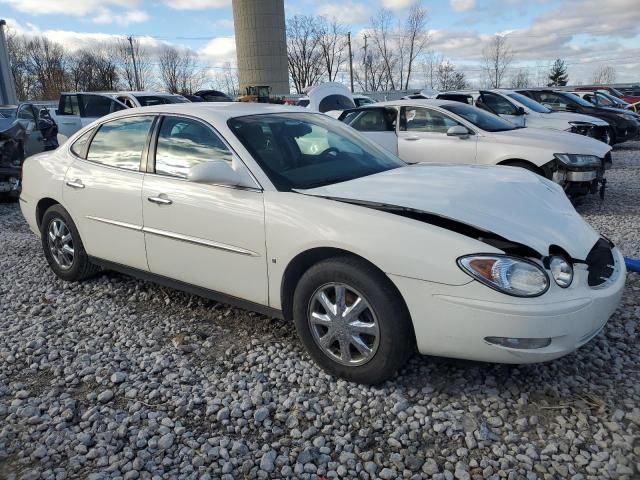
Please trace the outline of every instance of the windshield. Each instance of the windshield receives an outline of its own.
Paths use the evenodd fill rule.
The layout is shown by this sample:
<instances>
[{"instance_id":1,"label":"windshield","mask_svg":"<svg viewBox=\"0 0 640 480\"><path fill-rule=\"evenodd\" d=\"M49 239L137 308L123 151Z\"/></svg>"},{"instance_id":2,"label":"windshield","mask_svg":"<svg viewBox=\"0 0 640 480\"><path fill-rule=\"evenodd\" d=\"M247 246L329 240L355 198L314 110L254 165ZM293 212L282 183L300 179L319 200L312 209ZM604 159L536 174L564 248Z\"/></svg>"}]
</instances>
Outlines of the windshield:
<instances>
[{"instance_id":1,"label":"windshield","mask_svg":"<svg viewBox=\"0 0 640 480\"><path fill-rule=\"evenodd\" d=\"M576 103L584 107L588 107L593 108L594 106L595 105L585 100L579 96L573 93L563 92L553 92L557 95L569 100L572 103Z\"/></svg>"},{"instance_id":2,"label":"windshield","mask_svg":"<svg viewBox=\"0 0 640 480\"><path fill-rule=\"evenodd\" d=\"M597 94L596 95L606 98L612 105L618 105L623 107L623 108L629 105L629 103L608 93L599 91L595 93Z\"/></svg>"},{"instance_id":3,"label":"windshield","mask_svg":"<svg viewBox=\"0 0 640 480\"><path fill-rule=\"evenodd\" d=\"M517 128L516 126L500 117L475 107L460 103L442 105L442 108L455 114L458 115L483 130L490 132L513 130Z\"/></svg>"},{"instance_id":4,"label":"windshield","mask_svg":"<svg viewBox=\"0 0 640 480\"><path fill-rule=\"evenodd\" d=\"M264 171L279 191L285 191L318 187L362 177L404 166L405 163L360 135L354 130L340 122L324 115L309 113L282 113L257 115L233 118L227 122L230 128Z\"/></svg>"},{"instance_id":5,"label":"windshield","mask_svg":"<svg viewBox=\"0 0 640 480\"><path fill-rule=\"evenodd\" d=\"M551 113L551 110L545 107L541 104L534 100L521 94L513 92L508 93L508 95L511 98L535 112L540 113Z\"/></svg>"}]
</instances>

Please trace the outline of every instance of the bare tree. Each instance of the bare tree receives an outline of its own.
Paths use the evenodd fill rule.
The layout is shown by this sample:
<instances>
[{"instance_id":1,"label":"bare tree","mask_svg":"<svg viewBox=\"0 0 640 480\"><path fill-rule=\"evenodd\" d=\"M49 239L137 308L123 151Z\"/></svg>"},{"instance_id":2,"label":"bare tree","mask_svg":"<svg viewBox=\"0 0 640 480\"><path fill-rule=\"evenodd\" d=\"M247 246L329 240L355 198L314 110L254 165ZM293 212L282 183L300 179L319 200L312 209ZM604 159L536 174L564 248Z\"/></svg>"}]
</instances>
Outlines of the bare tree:
<instances>
[{"instance_id":1,"label":"bare tree","mask_svg":"<svg viewBox=\"0 0 640 480\"><path fill-rule=\"evenodd\" d=\"M63 48L60 44L51 41L43 36L33 38L26 43L28 67L29 74L33 77L34 85L32 96L39 99L57 99L62 91L66 90L66 77L65 72L67 64L67 57Z\"/></svg>"},{"instance_id":2,"label":"bare tree","mask_svg":"<svg viewBox=\"0 0 640 480\"><path fill-rule=\"evenodd\" d=\"M118 69L114 60L113 49L113 45L100 45L90 50L86 49L80 50L69 56L66 67L66 76L71 88L76 91L95 91L114 90L118 88Z\"/></svg>"},{"instance_id":3,"label":"bare tree","mask_svg":"<svg viewBox=\"0 0 640 480\"><path fill-rule=\"evenodd\" d=\"M321 16L318 21L319 46L321 50L326 74L329 82L334 82L341 68L348 60L346 35L347 37L348 28L334 19L327 19Z\"/></svg>"},{"instance_id":4,"label":"bare tree","mask_svg":"<svg viewBox=\"0 0 640 480\"><path fill-rule=\"evenodd\" d=\"M392 29L392 25L394 21L393 13L389 10L383 8L378 11L377 15L371 18L371 37L373 45L371 55L371 65L379 62L383 68L383 75L381 88L385 90L395 90L400 80L395 77L395 72L400 60L400 54L396 44L393 38L394 33Z\"/></svg>"},{"instance_id":5,"label":"bare tree","mask_svg":"<svg viewBox=\"0 0 640 480\"><path fill-rule=\"evenodd\" d=\"M213 80L217 89L229 94L232 98L238 96L240 90L239 86L238 69L231 66L230 62L225 62L223 66L215 72Z\"/></svg>"},{"instance_id":6,"label":"bare tree","mask_svg":"<svg viewBox=\"0 0 640 480\"><path fill-rule=\"evenodd\" d=\"M402 64L406 64L406 76L401 69L401 83L404 75L404 89L408 89L414 63L417 57L423 52L427 45L428 41L428 36L426 30L426 26L428 19L427 9L423 7L419 1L415 1L412 5L409 11L401 41L403 48L400 49L403 57Z\"/></svg>"},{"instance_id":7,"label":"bare tree","mask_svg":"<svg viewBox=\"0 0 640 480\"><path fill-rule=\"evenodd\" d=\"M466 88L467 84L464 73L456 71L455 65L448 61L444 61L439 64L437 68L437 86L438 90L443 91L457 90Z\"/></svg>"},{"instance_id":8,"label":"bare tree","mask_svg":"<svg viewBox=\"0 0 640 480\"><path fill-rule=\"evenodd\" d=\"M426 56L423 66L424 81L423 82L424 86L433 89L437 88L438 79L437 77L439 64L440 65L443 63L444 59L442 55L437 53L433 51L429 51Z\"/></svg>"},{"instance_id":9,"label":"bare tree","mask_svg":"<svg viewBox=\"0 0 640 480\"><path fill-rule=\"evenodd\" d=\"M489 80L489 85L493 88L500 88L505 76L506 71L513 60L513 54L508 44L507 37L500 35L495 35L492 39L489 44L483 51L483 68Z\"/></svg>"},{"instance_id":10,"label":"bare tree","mask_svg":"<svg viewBox=\"0 0 640 480\"><path fill-rule=\"evenodd\" d=\"M29 58L27 45L27 41L24 36L18 34L11 29L7 29L7 47L9 55L10 65L16 88L17 97L21 100L25 100L33 96L35 84L34 79L29 70Z\"/></svg>"},{"instance_id":11,"label":"bare tree","mask_svg":"<svg viewBox=\"0 0 640 480\"><path fill-rule=\"evenodd\" d=\"M165 46L160 52L158 57L160 82L163 88L171 93L190 94L200 89L206 80L206 72L202 69L198 67L196 56L192 51L185 49L180 49L170 46Z\"/></svg>"},{"instance_id":12,"label":"bare tree","mask_svg":"<svg viewBox=\"0 0 640 480\"><path fill-rule=\"evenodd\" d=\"M313 85L321 78L323 69L323 51L321 46L322 30L316 17L298 15L288 19L286 27L287 35L287 49L289 73L297 93L303 93L305 88Z\"/></svg>"},{"instance_id":13,"label":"bare tree","mask_svg":"<svg viewBox=\"0 0 640 480\"><path fill-rule=\"evenodd\" d=\"M530 86L531 82L529 72L526 68L524 69L520 69L511 77L510 84L510 88L526 88Z\"/></svg>"},{"instance_id":14,"label":"bare tree","mask_svg":"<svg viewBox=\"0 0 640 480\"><path fill-rule=\"evenodd\" d=\"M124 37L118 39L115 45L114 51L118 64L118 71L123 88L129 90L144 90L150 86L153 71L152 66L152 58L141 44L140 40L134 37L130 43L128 38ZM136 70L139 84L140 85L136 85Z\"/></svg>"},{"instance_id":15,"label":"bare tree","mask_svg":"<svg viewBox=\"0 0 640 480\"><path fill-rule=\"evenodd\" d=\"M593 84L605 85L615 83L616 77L616 71L614 67L610 65L602 65L595 70L593 74L592 79Z\"/></svg>"}]
</instances>

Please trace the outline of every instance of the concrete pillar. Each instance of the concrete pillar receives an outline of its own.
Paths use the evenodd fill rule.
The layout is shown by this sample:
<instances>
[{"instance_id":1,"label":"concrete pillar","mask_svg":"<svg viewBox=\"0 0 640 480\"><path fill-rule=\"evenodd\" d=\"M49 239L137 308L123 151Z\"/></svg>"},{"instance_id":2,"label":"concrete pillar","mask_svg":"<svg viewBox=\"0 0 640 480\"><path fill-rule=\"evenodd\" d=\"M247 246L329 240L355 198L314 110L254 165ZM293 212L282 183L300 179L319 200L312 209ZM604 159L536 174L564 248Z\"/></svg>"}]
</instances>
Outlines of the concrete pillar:
<instances>
[{"instance_id":1,"label":"concrete pillar","mask_svg":"<svg viewBox=\"0 0 640 480\"><path fill-rule=\"evenodd\" d=\"M239 71L240 93L244 95L246 86L269 85L273 95L284 95L290 92L289 88L284 5L284 0L233 0L233 9L238 67Z\"/></svg>"},{"instance_id":2,"label":"concrete pillar","mask_svg":"<svg viewBox=\"0 0 640 480\"><path fill-rule=\"evenodd\" d=\"M0 20L0 105L4 105L17 104L17 99L14 80L11 71L7 45L4 29L6 24L5 20Z\"/></svg>"}]
</instances>

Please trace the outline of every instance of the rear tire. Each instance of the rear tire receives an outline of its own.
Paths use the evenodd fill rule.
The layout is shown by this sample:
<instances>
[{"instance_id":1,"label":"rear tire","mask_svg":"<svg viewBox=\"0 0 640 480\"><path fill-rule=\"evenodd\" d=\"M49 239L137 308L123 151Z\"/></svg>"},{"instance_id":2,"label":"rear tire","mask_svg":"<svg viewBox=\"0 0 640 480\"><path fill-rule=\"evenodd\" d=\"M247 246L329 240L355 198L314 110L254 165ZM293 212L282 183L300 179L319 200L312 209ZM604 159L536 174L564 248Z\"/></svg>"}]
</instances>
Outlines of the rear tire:
<instances>
[{"instance_id":1,"label":"rear tire","mask_svg":"<svg viewBox=\"0 0 640 480\"><path fill-rule=\"evenodd\" d=\"M100 268L91 263L85 250L77 228L68 212L58 203L46 210L41 223L41 239L45 257L50 267L59 278L68 281L80 281L90 277L98 272Z\"/></svg>"},{"instance_id":2,"label":"rear tire","mask_svg":"<svg viewBox=\"0 0 640 480\"><path fill-rule=\"evenodd\" d=\"M294 292L293 305L293 317L299 337L314 361L329 374L362 384L378 384L392 377L398 369L404 365L415 348L415 339L409 313L399 293L387 277L373 266L359 259L345 256L328 259L313 266L302 275Z\"/></svg>"}]
</instances>

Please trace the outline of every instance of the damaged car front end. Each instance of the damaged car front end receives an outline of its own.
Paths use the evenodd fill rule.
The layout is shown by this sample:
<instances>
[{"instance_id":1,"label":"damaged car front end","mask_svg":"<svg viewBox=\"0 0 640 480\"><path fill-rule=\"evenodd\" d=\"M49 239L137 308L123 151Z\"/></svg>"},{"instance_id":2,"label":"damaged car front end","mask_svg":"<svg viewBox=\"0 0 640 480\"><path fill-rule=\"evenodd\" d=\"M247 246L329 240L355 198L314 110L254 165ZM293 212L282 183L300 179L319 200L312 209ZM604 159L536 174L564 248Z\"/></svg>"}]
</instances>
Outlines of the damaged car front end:
<instances>
[{"instance_id":1,"label":"damaged car front end","mask_svg":"<svg viewBox=\"0 0 640 480\"><path fill-rule=\"evenodd\" d=\"M24 152L23 147L26 136L26 129L18 122L13 120L13 118L0 111L0 195L4 195L15 196L19 195L21 170L22 164L24 160Z\"/></svg>"}]
</instances>

